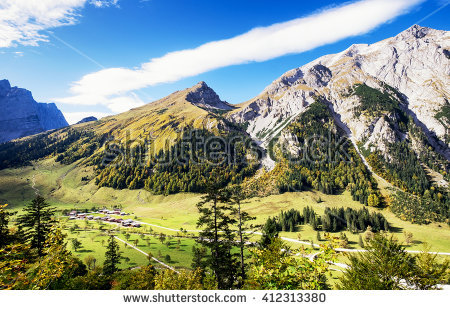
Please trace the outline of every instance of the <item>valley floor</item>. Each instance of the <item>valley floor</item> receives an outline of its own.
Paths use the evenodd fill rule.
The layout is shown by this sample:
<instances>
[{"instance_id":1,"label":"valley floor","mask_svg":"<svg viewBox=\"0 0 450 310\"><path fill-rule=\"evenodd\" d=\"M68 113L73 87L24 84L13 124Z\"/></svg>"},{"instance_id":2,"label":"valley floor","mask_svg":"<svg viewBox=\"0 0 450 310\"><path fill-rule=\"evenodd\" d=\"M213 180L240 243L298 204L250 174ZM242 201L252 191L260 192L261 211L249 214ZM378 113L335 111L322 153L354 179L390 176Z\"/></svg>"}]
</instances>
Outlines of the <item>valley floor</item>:
<instances>
[{"instance_id":1,"label":"valley floor","mask_svg":"<svg viewBox=\"0 0 450 310\"><path fill-rule=\"evenodd\" d=\"M82 176L92 178L93 174L91 168L79 167L75 165L63 166L49 159L37 163L33 166L0 171L0 203L8 203L10 208L19 211L32 199L36 189L54 206L61 210L81 209L95 207L110 207L120 204L124 210L132 215L128 217L150 225L132 235L127 242L132 243L138 238L138 248L146 253L151 252L155 258L176 268L189 268L192 257L192 247L195 243L194 239L175 237L181 228L195 235L198 213L196 205L202 195L183 193L167 196L153 195L144 190L116 190L109 188L97 188L93 181L81 181ZM349 193L345 192L339 195L327 195L313 191L297 192L250 199L242 205L244 210L257 217L253 224L263 224L268 217L278 215L281 210L296 209L300 210L309 205L319 214L323 214L324 207L348 207L357 209L363 207L360 203L353 201ZM430 251L441 252L450 252L450 227L444 223L435 223L428 225L419 225L401 220L388 210L369 208L370 211L382 212L393 229L393 233L401 243L405 240L404 232L413 233L413 242L405 249L413 251L423 250L426 243L430 246ZM78 221L80 229L72 233L68 230L75 221L66 221L68 238L77 238L82 242L83 248L73 252L82 259L89 254L98 257L97 264L101 264L104 248L101 243L105 237L98 228L99 223L94 223L92 230L84 228L83 221ZM302 242L288 242L294 249L301 246L310 247L311 241L316 244L324 241L317 241L317 233L308 225L300 225L295 232L281 232L280 236ZM147 256L121 242L124 255L129 258L123 262L123 267L131 268L148 263ZM163 233L169 236L172 235L169 245L161 243L156 237L150 237L148 242L140 237L139 233L149 231L150 226L153 233ZM359 234L345 232L349 240L349 249L361 249L358 244ZM345 263L345 257L340 257L340 261ZM171 260L166 260L166 255L170 256ZM126 240L123 234L118 237ZM260 237L255 235L255 240ZM339 236L339 232L333 235Z\"/></svg>"}]
</instances>

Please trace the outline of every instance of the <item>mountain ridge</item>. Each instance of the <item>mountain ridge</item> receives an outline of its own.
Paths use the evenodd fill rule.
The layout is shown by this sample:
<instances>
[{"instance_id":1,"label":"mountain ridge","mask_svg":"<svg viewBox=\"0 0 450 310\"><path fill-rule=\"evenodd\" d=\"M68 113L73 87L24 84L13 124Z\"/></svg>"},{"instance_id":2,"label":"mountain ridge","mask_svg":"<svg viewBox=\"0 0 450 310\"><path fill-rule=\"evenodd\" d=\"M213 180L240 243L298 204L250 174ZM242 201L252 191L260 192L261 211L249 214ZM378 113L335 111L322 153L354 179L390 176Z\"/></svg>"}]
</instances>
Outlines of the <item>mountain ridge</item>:
<instances>
[{"instance_id":1,"label":"mountain ridge","mask_svg":"<svg viewBox=\"0 0 450 310\"><path fill-rule=\"evenodd\" d=\"M238 109L228 114L229 119L241 123L248 123L248 132L258 140L271 138L278 133L270 134L264 131L268 128L276 128L280 121L292 118L301 113L314 101L314 97L322 96L328 100L336 113L341 116L343 123L347 125L357 140L361 141L370 135L376 122L372 117L362 121L354 117L353 111L360 103L358 99L353 97L344 98L343 94L347 88L363 83L380 90L386 84L402 94L409 113L426 133L431 144L441 152L446 158L450 160L448 132L449 123L436 119L435 114L442 109L450 93L449 85L444 83L450 72L450 65L445 52L450 45L449 32L414 25L396 36L373 44L354 44L342 52L323 56L301 67L288 71L269 85L256 97L239 105Z\"/></svg>"}]
</instances>

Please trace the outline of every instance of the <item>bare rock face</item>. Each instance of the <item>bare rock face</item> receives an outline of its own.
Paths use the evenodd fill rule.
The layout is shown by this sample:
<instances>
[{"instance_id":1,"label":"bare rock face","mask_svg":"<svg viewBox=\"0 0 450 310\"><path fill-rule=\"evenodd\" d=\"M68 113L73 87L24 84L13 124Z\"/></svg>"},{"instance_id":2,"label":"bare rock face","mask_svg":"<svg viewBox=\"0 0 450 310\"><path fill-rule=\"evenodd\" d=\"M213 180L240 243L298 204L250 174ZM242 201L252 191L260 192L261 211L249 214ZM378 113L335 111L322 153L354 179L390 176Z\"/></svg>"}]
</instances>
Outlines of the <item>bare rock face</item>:
<instances>
[{"instance_id":1,"label":"bare rock face","mask_svg":"<svg viewBox=\"0 0 450 310\"><path fill-rule=\"evenodd\" d=\"M0 80L0 143L6 142L18 138L39 133L48 130L62 128L60 127L69 126L63 115L54 103L39 103L34 100L30 91L24 89L11 86L8 80Z\"/></svg>"},{"instance_id":2,"label":"bare rock face","mask_svg":"<svg viewBox=\"0 0 450 310\"><path fill-rule=\"evenodd\" d=\"M401 109L419 125L427 135L431 144L450 160L448 134L450 125L447 120L436 116L450 100L450 62L448 54L450 49L450 32L431 29L415 25L396 36L371 45L363 44L353 45L341 53L324 56L310 63L286 73L270 85L257 97L240 105L239 109L230 113L229 118L237 122L246 123L248 133L253 137L265 143L280 132L289 122L304 111L318 96L329 104L339 122L351 138L373 149L385 150L386 144L404 139L406 135L391 123L398 121L395 115L388 111L377 115L355 114L362 101L358 97L349 93L349 89L358 84L365 84L384 93L388 88L397 93L401 102Z\"/></svg>"},{"instance_id":3,"label":"bare rock face","mask_svg":"<svg viewBox=\"0 0 450 310\"><path fill-rule=\"evenodd\" d=\"M425 126L439 137L443 138L450 124L446 124L436 119L435 115L444 106L445 102L450 96L450 85L449 81L450 69L450 61L444 52L450 48L450 32L436 30L415 25L395 37L367 47L362 53L365 61L361 63L361 70L393 87L406 96L408 103L408 107Z\"/></svg>"},{"instance_id":4,"label":"bare rock face","mask_svg":"<svg viewBox=\"0 0 450 310\"><path fill-rule=\"evenodd\" d=\"M197 106L207 110L231 110L234 108L226 102L221 100L219 96L215 92L214 90L209 87L206 83L202 81L192 88L192 90L186 95L186 100Z\"/></svg>"},{"instance_id":5,"label":"bare rock face","mask_svg":"<svg viewBox=\"0 0 450 310\"><path fill-rule=\"evenodd\" d=\"M365 148L373 151L376 149L381 150L385 155L387 152L387 144L396 142L400 140L397 135L395 130L391 126L387 119L384 117L380 117L376 122L372 129L370 130L370 134L367 139L366 143L364 145Z\"/></svg>"}]
</instances>

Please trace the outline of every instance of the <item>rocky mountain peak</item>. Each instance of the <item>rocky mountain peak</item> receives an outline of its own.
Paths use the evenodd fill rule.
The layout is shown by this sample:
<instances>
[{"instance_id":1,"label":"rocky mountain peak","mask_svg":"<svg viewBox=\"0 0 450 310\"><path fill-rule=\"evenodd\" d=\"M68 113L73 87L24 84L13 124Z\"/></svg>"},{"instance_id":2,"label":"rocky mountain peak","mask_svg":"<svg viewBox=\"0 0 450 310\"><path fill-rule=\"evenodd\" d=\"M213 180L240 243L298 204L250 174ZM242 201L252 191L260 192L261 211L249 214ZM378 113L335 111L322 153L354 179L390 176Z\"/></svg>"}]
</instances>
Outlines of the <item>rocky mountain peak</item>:
<instances>
[{"instance_id":1,"label":"rocky mountain peak","mask_svg":"<svg viewBox=\"0 0 450 310\"><path fill-rule=\"evenodd\" d=\"M397 37L405 38L406 37L413 37L417 39L423 38L424 37L428 35L432 29L427 27L423 27L416 24L415 24L398 35Z\"/></svg>"},{"instance_id":2,"label":"rocky mountain peak","mask_svg":"<svg viewBox=\"0 0 450 310\"><path fill-rule=\"evenodd\" d=\"M240 105L239 109L229 114L231 120L248 124L247 130L250 135L264 144L283 130L284 126L306 110L309 105L318 97L324 98L335 114L342 122L342 128L357 141L365 143L381 150L386 149L380 139L392 142L404 137L404 133L400 132L396 126L390 127L384 117L392 117L394 113L386 111L375 114L366 111L356 118L355 111L362 108L362 98L355 95L347 95L349 89L359 84L367 84L366 90L379 96L388 91L399 94L402 107L406 114L414 118L417 125L424 129L430 144L446 157L450 158L448 131L448 124L444 117L436 117L443 114L445 104L450 95L450 89L447 80L450 73L449 52L449 32L415 25L396 36L373 44L355 44L340 53L323 56L301 67L289 71L264 89L262 94Z\"/></svg>"},{"instance_id":3,"label":"rocky mountain peak","mask_svg":"<svg viewBox=\"0 0 450 310\"><path fill-rule=\"evenodd\" d=\"M0 80L0 96L4 96L9 92L11 88L10 84L8 80L4 79L5 80Z\"/></svg>"},{"instance_id":4,"label":"rocky mountain peak","mask_svg":"<svg viewBox=\"0 0 450 310\"><path fill-rule=\"evenodd\" d=\"M99 120L95 117L93 116L89 116L84 118L83 119L76 123L77 124L87 123L88 122L95 121Z\"/></svg>"},{"instance_id":5,"label":"rocky mountain peak","mask_svg":"<svg viewBox=\"0 0 450 310\"><path fill-rule=\"evenodd\" d=\"M8 80L0 80L0 109L2 112L0 115L0 143L14 139L42 132L48 130L61 128L68 125L63 115L54 103L39 103L34 100L31 92L25 89L11 86Z\"/></svg>"},{"instance_id":6,"label":"rocky mountain peak","mask_svg":"<svg viewBox=\"0 0 450 310\"><path fill-rule=\"evenodd\" d=\"M187 101L197 106L207 110L230 110L234 108L226 102L221 100L215 91L211 88L210 88L203 80L190 89L186 97Z\"/></svg>"}]
</instances>

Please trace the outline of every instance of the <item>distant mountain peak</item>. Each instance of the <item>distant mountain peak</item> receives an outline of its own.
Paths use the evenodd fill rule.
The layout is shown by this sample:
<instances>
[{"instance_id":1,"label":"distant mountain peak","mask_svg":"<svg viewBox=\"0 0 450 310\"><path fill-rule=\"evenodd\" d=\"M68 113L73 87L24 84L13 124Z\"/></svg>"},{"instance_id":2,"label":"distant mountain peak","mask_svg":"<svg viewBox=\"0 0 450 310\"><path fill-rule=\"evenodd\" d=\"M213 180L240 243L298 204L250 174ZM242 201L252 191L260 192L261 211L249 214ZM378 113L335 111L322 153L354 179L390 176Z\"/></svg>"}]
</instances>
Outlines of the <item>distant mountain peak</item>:
<instances>
[{"instance_id":1,"label":"distant mountain peak","mask_svg":"<svg viewBox=\"0 0 450 310\"><path fill-rule=\"evenodd\" d=\"M423 27L419 25L416 24L412 26L399 34L397 37L403 38L408 37L412 37L416 39L420 39L428 35L433 29L427 27Z\"/></svg>"},{"instance_id":2,"label":"distant mountain peak","mask_svg":"<svg viewBox=\"0 0 450 310\"><path fill-rule=\"evenodd\" d=\"M207 85L203 80L196 84L196 85L189 89L186 98L187 101L201 108L208 110L231 110L234 108L225 101L222 101L215 91Z\"/></svg>"},{"instance_id":3,"label":"distant mountain peak","mask_svg":"<svg viewBox=\"0 0 450 310\"><path fill-rule=\"evenodd\" d=\"M83 119L76 123L77 124L87 123L88 122L95 121L99 120L95 117L93 116L89 116L84 118Z\"/></svg>"},{"instance_id":4,"label":"distant mountain peak","mask_svg":"<svg viewBox=\"0 0 450 310\"><path fill-rule=\"evenodd\" d=\"M10 82L8 80L4 79L5 80L0 80L0 96L4 96L8 93L11 88Z\"/></svg>"},{"instance_id":5,"label":"distant mountain peak","mask_svg":"<svg viewBox=\"0 0 450 310\"><path fill-rule=\"evenodd\" d=\"M196 87L209 88L209 87L206 82L202 81L198 82L194 87Z\"/></svg>"},{"instance_id":6,"label":"distant mountain peak","mask_svg":"<svg viewBox=\"0 0 450 310\"><path fill-rule=\"evenodd\" d=\"M2 112L0 115L0 143L14 139L34 134L53 129L57 129L68 125L63 115L54 103L40 103L35 101L31 92L25 89L11 86L8 80L0 80L0 109Z\"/></svg>"}]
</instances>

